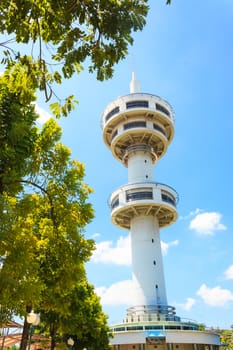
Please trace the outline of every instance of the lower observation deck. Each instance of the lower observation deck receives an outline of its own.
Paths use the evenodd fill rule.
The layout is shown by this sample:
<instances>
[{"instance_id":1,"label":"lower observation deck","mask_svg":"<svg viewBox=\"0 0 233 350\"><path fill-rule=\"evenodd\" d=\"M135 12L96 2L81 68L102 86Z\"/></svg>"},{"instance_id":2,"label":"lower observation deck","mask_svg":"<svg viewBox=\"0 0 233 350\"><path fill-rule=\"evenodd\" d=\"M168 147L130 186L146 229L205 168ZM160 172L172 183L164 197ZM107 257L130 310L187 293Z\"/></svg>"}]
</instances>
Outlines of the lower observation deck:
<instances>
[{"instance_id":1,"label":"lower observation deck","mask_svg":"<svg viewBox=\"0 0 233 350\"><path fill-rule=\"evenodd\" d=\"M156 216L160 227L165 227L175 222L178 216L176 206L178 200L178 196L175 190L164 184L152 182L139 183L129 184L121 187L112 193L109 202L111 213L112 222L116 225L126 229L130 229L131 220L136 216L146 215L147 216Z\"/></svg>"}]
</instances>

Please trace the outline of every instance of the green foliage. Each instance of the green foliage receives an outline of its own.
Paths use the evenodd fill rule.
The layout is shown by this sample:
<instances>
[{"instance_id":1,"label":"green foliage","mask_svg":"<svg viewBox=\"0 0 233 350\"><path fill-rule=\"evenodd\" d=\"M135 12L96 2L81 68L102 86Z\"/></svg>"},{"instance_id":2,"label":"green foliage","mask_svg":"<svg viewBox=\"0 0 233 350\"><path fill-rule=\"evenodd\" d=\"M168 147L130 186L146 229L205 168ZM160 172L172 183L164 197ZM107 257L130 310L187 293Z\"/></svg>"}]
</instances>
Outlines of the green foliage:
<instances>
[{"instance_id":1,"label":"green foliage","mask_svg":"<svg viewBox=\"0 0 233 350\"><path fill-rule=\"evenodd\" d=\"M40 62L34 61L32 57L25 55L21 57L17 53L17 57L15 60L9 59L6 69L2 78L9 91L17 96L21 103L25 105L30 105L35 99L35 91L38 86L38 79L40 79L41 71Z\"/></svg>"},{"instance_id":2,"label":"green foliage","mask_svg":"<svg viewBox=\"0 0 233 350\"><path fill-rule=\"evenodd\" d=\"M198 324L198 330L200 331L204 331L206 329L206 325L202 323Z\"/></svg>"},{"instance_id":3,"label":"green foliage","mask_svg":"<svg viewBox=\"0 0 233 350\"><path fill-rule=\"evenodd\" d=\"M85 169L83 164L71 158L71 151L60 142L62 134L61 129L53 119L49 120L41 129L36 128L34 123L37 116L34 111L34 106L26 103L26 96L9 91L9 85L5 83L7 78L3 76L0 81L0 121L1 125L0 136L1 145L0 154L1 177L0 206L0 322L4 321L12 315L26 316L26 309L33 308L44 316L44 323L53 338L64 334L64 323L68 316L72 315L73 299L79 293L80 301L85 307L82 323L88 324L88 318L85 320L85 312L92 307L89 314L95 317L92 321L96 328L95 334L106 348L108 338L106 322L106 317L102 312L100 304L91 287L87 284L84 265L89 259L94 248L94 241L84 238L84 229L93 217L94 213L88 198L92 190L83 180L85 175ZM31 88L28 100L33 97L33 89ZM86 288L86 292L79 291ZM92 339L92 343L98 340Z\"/></svg>"},{"instance_id":4,"label":"green foliage","mask_svg":"<svg viewBox=\"0 0 233 350\"><path fill-rule=\"evenodd\" d=\"M224 344L224 348L223 346L222 349L229 350L233 350L233 330L221 330L220 334L221 336L221 343Z\"/></svg>"},{"instance_id":5,"label":"green foliage","mask_svg":"<svg viewBox=\"0 0 233 350\"><path fill-rule=\"evenodd\" d=\"M6 75L3 75L0 79L0 193L6 192L15 192L21 187L19 181L27 172L27 159L31 153L36 134L35 120L38 117L35 112L33 104L25 104L23 99L21 98L20 93L12 92L9 86L6 82ZM31 93L31 99L34 98L33 93Z\"/></svg>"},{"instance_id":6,"label":"green foliage","mask_svg":"<svg viewBox=\"0 0 233 350\"><path fill-rule=\"evenodd\" d=\"M71 111L75 109L75 104L78 104L78 101L74 99L74 95L70 95L72 96L68 96L65 100L65 104L61 104L57 102L50 104L50 109L54 116L58 119L62 116L68 116L68 115Z\"/></svg>"},{"instance_id":7,"label":"green foliage","mask_svg":"<svg viewBox=\"0 0 233 350\"><path fill-rule=\"evenodd\" d=\"M64 294L59 294L59 303L63 304L62 311L60 312L41 312L41 332L46 334L46 329L49 328L44 325L49 324L51 329L56 329L56 342L59 343L63 342L67 343L67 339L71 336L74 341L74 349L81 349L85 348L92 349L98 349L109 350L109 328L107 325L107 319L102 310L99 298L95 294L93 286L88 283L86 279L84 279Z\"/></svg>"},{"instance_id":8,"label":"green foliage","mask_svg":"<svg viewBox=\"0 0 233 350\"><path fill-rule=\"evenodd\" d=\"M33 300L40 300L40 296L41 292L44 287L43 282L39 280L38 272L40 267L38 262L35 258L37 240L32 223L33 223L33 212L29 215L31 204L28 197L20 201L13 197L9 196L5 193L0 196L1 208L0 235L1 237L0 252L2 267L0 271L0 304L13 313L23 315L27 304L31 304Z\"/></svg>"},{"instance_id":9,"label":"green foliage","mask_svg":"<svg viewBox=\"0 0 233 350\"><path fill-rule=\"evenodd\" d=\"M1 236L0 251L3 266L0 271L0 304L7 305L17 314L23 315L25 311L25 305L31 304L38 307L43 300L44 309L54 311L63 306L58 303L56 298L85 276L84 262L88 260L93 249L93 241L85 239L82 233L84 227L93 218L93 210L87 199L92 190L83 182L84 172L84 165L70 158L70 150L59 142L61 135L61 130L54 120L50 120L37 135L28 165L29 173L20 182L25 184L24 191L17 197L12 196L6 192L2 193L0 203L0 232Z\"/></svg>"},{"instance_id":10,"label":"green foliage","mask_svg":"<svg viewBox=\"0 0 233 350\"><path fill-rule=\"evenodd\" d=\"M9 39L1 43L2 49L2 63L8 67L9 74L8 79L12 89L26 96L28 88L25 82L29 80L32 86L44 91L46 100L50 100L52 95L56 96L52 87L54 83L61 84L63 79L68 79L83 69L83 63L88 59L90 72L96 72L97 79L102 80L112 77L114 65L126 56L128 52L128 46L133 43L132 32L142 30L146 22L146 17L148 10L147 0L110 0L82 1L66 0L62 1L46 0L6 0L0 2L0 34L8 35ZM73 107L73 97L69 95L64 104L59 100L60 107L53 105L52 110L56 116L67 115Z\"/></svg>"}]
</instances>

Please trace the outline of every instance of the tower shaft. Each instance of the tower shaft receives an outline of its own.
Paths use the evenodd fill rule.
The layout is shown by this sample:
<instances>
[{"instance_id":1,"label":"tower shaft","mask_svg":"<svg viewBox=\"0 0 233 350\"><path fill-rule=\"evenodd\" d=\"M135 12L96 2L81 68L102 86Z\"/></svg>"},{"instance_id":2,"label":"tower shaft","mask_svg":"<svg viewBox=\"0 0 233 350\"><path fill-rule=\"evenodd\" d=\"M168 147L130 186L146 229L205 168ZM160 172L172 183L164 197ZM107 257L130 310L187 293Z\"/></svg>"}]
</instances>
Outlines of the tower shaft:
<instances>
[{"instance_id":1,"label":"tower shaft","mask_svg":"<svg viewBox=\"0 0 233 350\"><path fill-rule=\"evenodd\" d=\"M129 153L128 158L128 183L147 182L153 181L153 165L152 156L148 149L148 147L141 147L141 145L137 146L139 147L135 146Z\"/></svg>"},{"instance_id":2,"label":"tower shaft","mask_svg":"<svg viewBox=\"0 0 233 350\"><path fill-rule=\"evenodd\" d=\"M131 240L132 262L132 273L135 292L136 305L141 306L150 306L160 305L167 306L167 301L164 277L162 256L161 251L159 226L157 218L154 216L149 216L141 215L132 219L131 224Z\"/></svg>"}]
</instances>

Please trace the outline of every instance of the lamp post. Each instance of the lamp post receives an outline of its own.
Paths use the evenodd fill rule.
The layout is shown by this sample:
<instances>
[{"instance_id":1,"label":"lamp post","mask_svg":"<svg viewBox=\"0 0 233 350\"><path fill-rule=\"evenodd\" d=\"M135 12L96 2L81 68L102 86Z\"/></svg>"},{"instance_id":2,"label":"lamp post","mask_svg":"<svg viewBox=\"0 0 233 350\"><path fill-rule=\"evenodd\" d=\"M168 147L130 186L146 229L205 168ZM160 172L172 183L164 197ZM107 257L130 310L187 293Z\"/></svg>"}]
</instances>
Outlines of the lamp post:
<instances>
[{"instance_id":1,"label":"lamp post","mask_svg":"<svg viewBox=\"0 0 233 350\"><path fill-rule=\"evenodd\" d=\"M40 315L35 313L34 313L33 309L27 316L27 323L29 323L30 324L29 335L28 350L30 350L30 348L33 332L34 334L34 326L35 326L39 325L40 321Z\"/></svg>"}]
</instances>

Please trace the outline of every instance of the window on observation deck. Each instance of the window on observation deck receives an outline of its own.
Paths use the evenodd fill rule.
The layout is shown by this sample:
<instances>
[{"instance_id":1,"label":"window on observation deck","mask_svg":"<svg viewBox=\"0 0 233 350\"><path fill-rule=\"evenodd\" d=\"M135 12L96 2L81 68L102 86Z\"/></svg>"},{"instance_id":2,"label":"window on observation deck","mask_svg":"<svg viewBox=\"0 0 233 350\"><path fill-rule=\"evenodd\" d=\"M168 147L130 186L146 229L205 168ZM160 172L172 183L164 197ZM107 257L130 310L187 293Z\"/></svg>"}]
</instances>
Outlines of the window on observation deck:
<instances>
[{"instance_id":1,"label":"window on observation deck","mask_svg":"<svg viewBox=\"0 0 233 350\"><path fill-rule=\"evenodd\" d=\"M163 326L161 325L147 325L149 326L145 326L145 330L152 330L159 329L157 330L162 329L163 329Z\"/></svg>"},{"instance_id":2,"label":"window on observation deck","mask_svg":"<svg viewBox=\"0 0 233 350\"><path fill-rule=\"evenodd\" d=\"M127 109L134 108L143 108L141 107L148 108L149 106L149 102L145 100L139 100L135 101L130 101L126 103L126 107Z\"/></svg>"},{"instance_id":3,"label":"window on observation deck","mask_svg":"<svg viewBox=\"0 0 233 350\"><path fill-rule=\"evenodd\" d=\"M112 210L118 206L119 206L119 197L118 196L114 198L111 204L111 208Z\"/></svg>"},{"instance_id":4,"label":"window on observation deck","mask_svg":"<svg viewBox=\"0 0 233 350\"><path fill-rule=\"evenodd\" d=\"M113 328L113 331L125 331L125 327L115 327L117 328Z\"/></svg>"},{"instance_id":5,"label":"window on observation deck","mask_svg":"<svg viewBox=\"0 0 233 350\"><path fill-rule=\"evenodd\" d=\"M160 104L156 103L156 110L163 112L165 114L169 117L170 117L170 113L169 112L165 107Z\"/></svg>"},{"instance_id":6,"label":"window on observation deck","mask_svg":"<svg viewBox=\"0 0 233 350\"><path fill-rule=\"evenodd\" d=\"M143 330L143 326L129 326L125 328L127 329L125 330Z\"/></svg>"},{"instance_id":7,"label":"window on observation deck","mask_svg":"<svg viewBox=\"0 0 233 350\"><path fill-rule=\"evenodd\" d=\"M169 330L173 329L177 329L175 330L181 329L181 325L169 325L167 326L166 324L164 328L167 329L171 329Z\"/></svg>"},{"instance_id":8,"label":"window on observation deck","mask_svg":"<svg viewBox=\"0 0 233 350\"><path fill-rule=\"evenodd\" d=\"M144 121L132 121L134 122L130 122L123 125L125 126L123 126L124 130L130 129L131 128L142 127L146 127L146 122Z\"/></svg>"},{"instance_id":9,"label":"window on observation deck","mask_svg":"<svg viewBox=\"0 0 233 350\"><path fill-rule=\"evenodd\" d=\"M164 135L166 136L166 134L162 127L161 127L158 125L154 123L153 126L154 129L159 131Z\"/></svg>"},{"instance_id":10,"label":"window on observation deck","mask_svg":"<svg viewBox=\"0 0 233 350\"><path fill-rule=\"evenodd\" d=\"M162 197L162 201L172 204L174 206L176 206L176 202L175 198L174 198L170 195L164 192L162 192L161 197Z\"/></svg>"},{"instance_id":11,"label":"window on observation deck","mask_svg":"<svg viewBox=\"0 0 233 350\"><path fill-rule=\"evenodd\" d=\"M127 202L136 200L153 199L153 195L152 191L147 190L146 192L145 190L143 191L127 192L126 195L126 200Z\"/></svg>"},{"instance_id":12,"label":"window on observation deck","mask_svg":"<svg viewBox=\"0 0 233 350\"><path fill-rule=\"evenodd\" d=\"M118 105L117 107L116 107L109 112L106 116L105 118L105 122L106 122L114 115L118 113L119 113L120 109Z\"/></svg>"}]
</instances>

